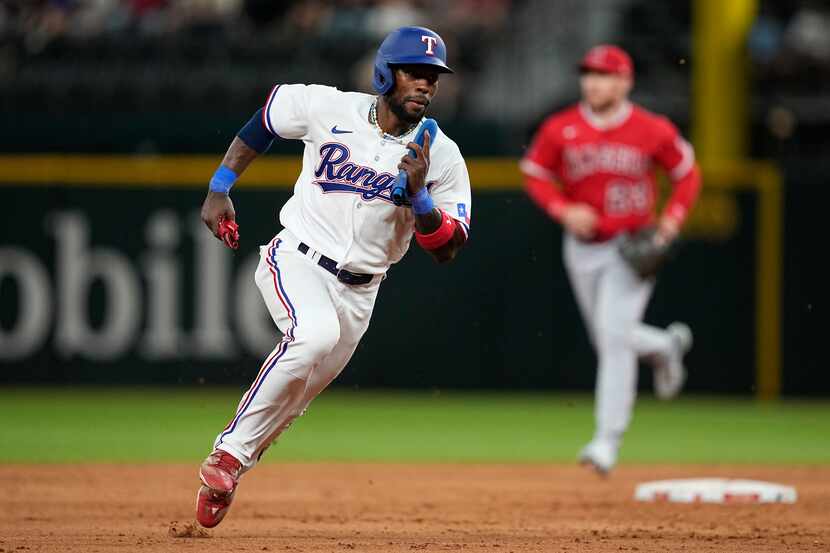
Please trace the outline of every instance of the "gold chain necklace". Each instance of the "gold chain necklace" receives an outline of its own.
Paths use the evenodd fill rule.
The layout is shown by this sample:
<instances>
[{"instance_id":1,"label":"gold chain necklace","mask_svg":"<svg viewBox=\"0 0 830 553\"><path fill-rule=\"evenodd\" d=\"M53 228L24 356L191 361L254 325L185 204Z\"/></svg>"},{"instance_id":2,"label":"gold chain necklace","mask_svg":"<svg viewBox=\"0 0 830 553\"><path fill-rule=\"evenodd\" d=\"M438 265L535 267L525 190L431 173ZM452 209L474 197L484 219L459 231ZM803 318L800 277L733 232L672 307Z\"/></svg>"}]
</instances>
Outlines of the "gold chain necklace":
<instances>
[{"instance_id":1,"label":"gold chain necklace","mask_svg":"<svg viewBox=\"0 0 830 553\"><path fill-rule=\"evenodd\" d=\"M377 116L377 106L378 100L376 97L375 100L370 108L369 115L369 121L374 126L381 136L382 138L404 144L408 143L410 140L403 140L409 134L417 127L418 123L413 124L402 133L396 136L386 132L379 126Z\"/></svg>"}]
</instances>

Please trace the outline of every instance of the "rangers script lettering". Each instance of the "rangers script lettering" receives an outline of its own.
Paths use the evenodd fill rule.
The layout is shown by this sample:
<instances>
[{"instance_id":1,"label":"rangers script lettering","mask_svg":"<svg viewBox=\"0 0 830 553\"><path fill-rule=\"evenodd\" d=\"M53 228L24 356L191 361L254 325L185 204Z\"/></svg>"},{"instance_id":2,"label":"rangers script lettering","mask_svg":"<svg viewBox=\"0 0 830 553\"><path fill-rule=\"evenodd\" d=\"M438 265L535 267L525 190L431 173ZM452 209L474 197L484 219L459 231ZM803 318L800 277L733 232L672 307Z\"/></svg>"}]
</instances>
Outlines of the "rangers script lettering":
<instances>
[{"instance_id":1,"label":"rangers script lettering","mask_svg":"<svg viewBox=\"0 0 830 553\"><path fill-rule=\"evenodd\" d=\"M390 192L396 176L388 172L379 173L373 168L357 164L349 161L350 155L349 149L345 145L338 143L327 143L320 147L320 163L314 173L318 180L312 181L321 188L324 193L335 192L347 192L360 194L363 200L369 201L379 198L392 203Z\"/></svg>"}]
</instances>

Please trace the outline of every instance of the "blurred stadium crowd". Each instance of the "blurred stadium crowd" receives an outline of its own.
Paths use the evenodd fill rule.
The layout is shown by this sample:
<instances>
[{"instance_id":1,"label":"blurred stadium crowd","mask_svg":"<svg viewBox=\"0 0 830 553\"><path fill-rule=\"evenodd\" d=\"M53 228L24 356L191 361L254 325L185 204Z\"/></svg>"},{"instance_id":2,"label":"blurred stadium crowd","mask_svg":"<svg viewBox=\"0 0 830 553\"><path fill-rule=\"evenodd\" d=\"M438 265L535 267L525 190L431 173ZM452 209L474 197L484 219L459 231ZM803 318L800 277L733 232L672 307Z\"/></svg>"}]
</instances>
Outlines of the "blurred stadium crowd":
<instances>
[{"instance_id":1,"label":"blurred stadium crowd","mask_svg":"<svg viewBox=\"0 0 830 553\"><path fill-rule=\"evenodd\" d=\"M822 156L830 142L827 137L830 129L830 28L830 4L821 1L808 0L796 2L764 2L748 37L748 52L753 71L755 102L754 108L757 127L766 129L765 134L773 144L769 151L774 154L796 153L800 155Z\"/></svg>"},{"instance_id":2,"label":"blurred stadium crowd","mask_svg":"<svg viewBox=\"0 0 830 553\"><path fill-rule=\"evenodd\" d=\"M381 0L299 1L243 0L5 0L0 5L0 71L18 106L41 100L44 94L74 97L75 101L99 106L109 104L149 106L198 103L210 108L252 105L251 92L259 98L275 79L328 83L342 87L369 88L369 68L379 41L392 29L405 24L427 24L440 28L455 55L453 62L461 74L480 70L484 49L477 45L484 37L504 31L512 0L463 0L458 2ZM454 96L452 90L443 94L445 109Z\"/></svg>"},{"instance_id":3,"label":"blurred stadium crowd","mask_svg":"<svg viewBox=\"0 0 830 553\"><path fill-rule=\"evenodd\" d=\"M795 2L791 3L767 3L756 19L748 40L750 58L756 71L756 77L761 83L772 85L777 89L801 92L814 91L818 86L826 93L830 84L830 4L822 2Z\"/></svg>"},{"instance_id":4,"label":"blurred stadium crowd","mask_svg":"<svg viewBox=\"0 0 830 553\"><path fill-rule=\"evenodd\" d=\"M435 28L445 38L456 76L443 80L433 113L443 121L488 121L519 137L533 127L543 114L573 100L577 93L574 64L588 47L600 41L617 42L633 54L637 71L636 99L682 123L689 122L692 30L691 2L649 2L645 0L413 0L0 0L0 110L5 111L55 109L165 112L171 110L233 114L249 113L275 81L325 83L347 89L370 90L370 69L378 43L387 32L403 24L423 24ZM825 2L760 0L760 11L746 44L755 83L752 109L758 155L770 155L792 143L801 148L824 144L830 122L830 6Z\"/></svg>"},{"instance_id":5,"label":"blurred stadium crowd","mask_svg":"<svg viewBox=\"0 0 830 553\"><path fill-rule=\"evenodd\" d=\"M452 27L461 33L496 27L505 20L512 0L463 0L449 4L434 0L409 1L393 0L344 0L332 1L310 0L6 0L2 3L3 27L5 33L20 33L28 38L27 46L37 50L53 39L63 37L82 39L103 35L128 33L156 37L181 32L223 32L240 25L261 34L295 32L314 37L324 36L360 35L381 38L391 29L407 23L428 23L440 16L444 24Z\"/></svg>"}]
</instances>

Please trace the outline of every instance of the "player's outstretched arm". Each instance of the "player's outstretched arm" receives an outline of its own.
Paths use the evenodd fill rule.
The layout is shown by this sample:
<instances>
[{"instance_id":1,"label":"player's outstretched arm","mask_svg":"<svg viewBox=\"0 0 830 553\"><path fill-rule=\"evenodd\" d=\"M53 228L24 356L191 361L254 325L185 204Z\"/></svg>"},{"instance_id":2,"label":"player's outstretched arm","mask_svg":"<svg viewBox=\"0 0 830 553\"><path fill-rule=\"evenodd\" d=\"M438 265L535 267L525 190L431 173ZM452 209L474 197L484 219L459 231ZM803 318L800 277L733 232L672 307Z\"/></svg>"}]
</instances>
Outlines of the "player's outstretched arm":
<instances>
[{"instance_id":1,"label":"player's outstretched arm","mask_svg":"<svg viewBox=\"0 0 830 553\"><path fill-rule=\"evenodd\" d=\"M258 153L237 136L233 140L226 153L220 166L211 183L211 189L204 200L201 211L201 219L218 239L218 223L220 218L235 221L235 214L233 204L229 196L229 190L223 191L223 182L215 183L216 180L229 179L236 180L253 160L257 157Z\"/></svg>"},{"instance_id":2,"label":"player's outstretched arm","mask_svg":"<svg viewBox=\"0 0 830 553\"><path fill-rule=\"evenodd\" d=\"M274 138L274 134L266 127L263 118L263 110L259 109L251 118L232 141L219 167L210 182L210 189L201 209L201 218L206 225L217 238L222 240L219 227L220 220L235 221L235 211L229 196L230 189L252 161L260 154L268 150Z\"/></svg>"}]
</instances>

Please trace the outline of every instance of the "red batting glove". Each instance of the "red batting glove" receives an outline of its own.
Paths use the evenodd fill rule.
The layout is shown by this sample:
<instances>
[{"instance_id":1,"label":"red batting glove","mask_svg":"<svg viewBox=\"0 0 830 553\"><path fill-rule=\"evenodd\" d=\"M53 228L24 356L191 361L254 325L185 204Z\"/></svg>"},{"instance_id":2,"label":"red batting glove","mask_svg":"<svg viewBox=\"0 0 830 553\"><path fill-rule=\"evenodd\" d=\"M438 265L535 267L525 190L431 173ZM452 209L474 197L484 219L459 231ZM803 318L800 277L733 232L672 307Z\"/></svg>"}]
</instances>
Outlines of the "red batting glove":
<instances>
[{"instance_id":1,"label":"red batting glove","mask_svg":"<svg viewBox=\"0 0 830 553\"><path fill-rule=\"evenodd\" d=\"M218 236L225 244L228 247L235 250L239 248L239 240L240 236L238 230L238 224L234 221L220 216L218 223Z\"/></svg>"}]
</instances>

